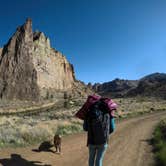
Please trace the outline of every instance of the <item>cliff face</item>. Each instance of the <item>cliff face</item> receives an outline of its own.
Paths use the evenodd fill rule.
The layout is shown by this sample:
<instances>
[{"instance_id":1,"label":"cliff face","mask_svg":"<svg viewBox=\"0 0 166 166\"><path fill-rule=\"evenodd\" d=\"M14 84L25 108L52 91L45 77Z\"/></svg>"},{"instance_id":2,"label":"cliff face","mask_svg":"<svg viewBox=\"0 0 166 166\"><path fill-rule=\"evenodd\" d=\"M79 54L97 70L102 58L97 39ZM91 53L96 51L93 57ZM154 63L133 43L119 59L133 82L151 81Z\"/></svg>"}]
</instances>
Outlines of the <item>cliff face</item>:
<instances>
[{"instance_id":1,"label":"cliff face","mask_svg":"<svg viewBox=\"0 0 166 166\"><path fill-rule=\"evenodd\" d=\"M63 97L64 93L69 92L71 96L73 92L78 83L75 78L74 72L74 68L60 52L50 47L50 40L41 32L32 32L32 21L29 19L27 19L26 23L22 26L18 28L14 35L13 35L9 41L0 51L1 56L0 57L0 98L12 99L31 100L42 98L57 97ZM76 95L81 94L79 90L78 94L75 89Z\"/></svg>"},{"instance_id":2,"label":"cliff face","mask_svg":"<svg viewBox=\"0 0 166 166\"><path fill-rule=\"evenodd\" d=\"M2 98L15 99L13 98L22 99L38 99L39 93L39 91L37 83L37 72L35 68L32 60L33 52L33 40L32 23L30 19L28 19L26 23L23 26L19 27L15 33L9 41L4 47L0 58L0 97Z\"/></svg>"},{"instance_id":3,"label":"cliff face","mask_svg":"<svg viewBox=\"0 0 166 166\"><path fill-rule=\"evenodd\" d=\"M35 32L34 35L34 41L33 45L34 45L33 57L33 61L35 68L37 71L38 77L37 81L38 85L41 89L45 88L49 88L59 90L68 90L72 88L74 80L75 80L74 72L73 67L66 59L61 53L51 48L49 39L45 37L45 35L43 33L39 32Z\"/></svg>"},{"instance_id":4,"label":"cliff face","mask_svg":"<svg viewBox=\"0 0 166 166\"><path fill-rule=\"evenodd\" d=\"M2 53L2 48L0 48L0 58Z\"/></svg>"}]
</instances>

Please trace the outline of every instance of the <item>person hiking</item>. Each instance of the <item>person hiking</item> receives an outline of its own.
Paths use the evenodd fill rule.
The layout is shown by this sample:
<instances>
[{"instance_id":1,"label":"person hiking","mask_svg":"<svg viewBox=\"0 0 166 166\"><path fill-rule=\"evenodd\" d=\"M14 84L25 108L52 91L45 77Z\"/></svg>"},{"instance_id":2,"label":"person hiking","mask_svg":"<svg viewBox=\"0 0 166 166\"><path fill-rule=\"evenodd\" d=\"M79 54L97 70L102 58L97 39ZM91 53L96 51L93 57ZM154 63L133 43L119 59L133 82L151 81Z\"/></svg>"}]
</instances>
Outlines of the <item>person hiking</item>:
<instances>
[{"instance_id":1,"label":"person hiking","mask_svg":"<svg viewBox=\"0 0 166 166\"><path fill-rule=\"evenodd\" d=\"M115 127L114 118L113 114L117 107L116 103L114 103L111 99L105 98L101 98L100 96L92 95L93 96L89 96L86 102L80 110L76 113L76 117L80 118L80 119L84 120L83 127L86 132L87 130L87 145L89 149L89 166L98 166L102 166L104 155L108 146L109 134L110 134L114 131Z\"/></svg>"}]
</instances>

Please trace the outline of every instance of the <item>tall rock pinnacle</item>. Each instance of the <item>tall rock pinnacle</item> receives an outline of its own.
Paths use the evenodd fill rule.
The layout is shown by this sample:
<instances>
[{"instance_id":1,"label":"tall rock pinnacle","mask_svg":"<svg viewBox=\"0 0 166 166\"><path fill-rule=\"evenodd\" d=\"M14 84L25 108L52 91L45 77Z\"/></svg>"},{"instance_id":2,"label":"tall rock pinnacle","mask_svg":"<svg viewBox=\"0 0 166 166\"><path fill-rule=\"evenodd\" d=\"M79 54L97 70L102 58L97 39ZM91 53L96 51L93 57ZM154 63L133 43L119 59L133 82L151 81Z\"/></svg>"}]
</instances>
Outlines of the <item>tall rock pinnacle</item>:
<instances>
[{"instance_id":1,"label":"tall rock pinnacle","mask_svg":"<svg viewBox=\"0 0 166 166\"><path fill-rule=\"evenodd\" d=\"M30 19L27 19L25 24L23 26L19 27L15 33L4 47L2 51L2 54L0 58L0 96L1 98L14 99L14 98L23 100L24 99L38 99L39 95L39 89L37 85L37 73L34 67L32 59L33 51L33 40L32 23Z\"/></svg>"},{"instance_id":2,"label":"tall rock pinnacle","mask_svg":"<svg viewBox=\"0 0 166 166\"><path fill-rule=\"evenodd\" d=\"M85 86L75 80L74 67L67 60L63 54L51 47L49 38L45 36L43 32L32 32L32 23L31 19L27 19L24 25L18 27L16 31L5 46L0 51L0 98L9 99L32 100L38 99L43 98L41 99L55 98L59 98L63 97L66 92L72 94L70 95L75 95L75 93L82 95L83 94L80 89L79 91L74 87L78 87Z\"/></svg>"}]
</instances>

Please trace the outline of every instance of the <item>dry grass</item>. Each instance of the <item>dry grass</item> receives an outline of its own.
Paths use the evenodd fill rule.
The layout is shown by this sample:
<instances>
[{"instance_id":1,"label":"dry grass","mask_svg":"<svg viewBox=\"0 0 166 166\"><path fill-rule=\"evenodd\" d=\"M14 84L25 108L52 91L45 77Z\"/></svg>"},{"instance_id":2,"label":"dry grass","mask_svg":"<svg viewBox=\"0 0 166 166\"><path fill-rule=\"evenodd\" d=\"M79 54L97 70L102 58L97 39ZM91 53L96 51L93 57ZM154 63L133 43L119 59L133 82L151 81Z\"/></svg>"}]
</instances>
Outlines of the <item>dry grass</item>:
<instances>
[{"instance_id":1,"label":"dry grass","mask_svg":"<svg viewBox=\"0 0 166 166\"><path fill-rule=\"evenodd\" d=\"M53 110L46 112L39 113L34 115L18 116L17 115L13 116L1 116L0 119L0 147L17 146L22 146L29 145L37 143L48 140L52 140L55 133L58 133L62 135L65 135L81 131L82 129L82 124L80 120L74 118L74 114L78 108L72 109L68 109L62 108L58 110Z\"/></svg>"},{"instance_id":2,"label":"dry grass","mask_svg":"<svg viewBox=\"0 0 166 166\"><path fill-rule=\"evenodd\" d=\"M157 99L153 98L144 98L139 97L135 98L127 98L115 99L115 101L118 105L118 110L117 114L120 116L125 116L131 114L138 114L149 113L155 111L166 110L166 100Z\"/></svg>"},{"instance_id":3,"label":"dry grass","mask_svg":"<svg viewBox=\"0 0 166 166\"><path fill-rule=\"evenodd\" d=\"M28 119L26 120L21 118L15 117L11 117L13 118L0 118L1 123L0 128L0 145L1 147L6 146L21 146L28 145L40 142L47 140L52 140L53 137L57 132L62 135L71 134L71 133L81 131L81 125L76 123L71 122L73 121L61 120L62 121L57 120L45 121L40 121L32 119Z\"/></svg>"},{"instance_id":4,"label":"dry grass","mask_svg":"<svg viewBox=\"0 0 166 166\"><path fill-rule=\"evenodd\" d=\"M4 101L0 100L0 114L9 114L21 112L25 112L32 111L40 109L53 107L53 106L57 104L55 102L41 103L30 102L28 101L26 102L25 100L24 102L18 101L12 102L11 100L10 102L3 100Z\"/></svg>"},{"instance_id":5,"label":"dry grass","mask_svg":"<svg viewBox=\"0 0 166 166\"><path fill-rule=\"evenodd\" d=\"M74 115L81 106L81 102L71 102L70 100L68 104L67 102L67 107L47 109L44 111L33 112L29 113L21 114L17 114L5 116L0 116L0 147L13 146L23 146L32 144L37 143L48 140L52 140L55 133L60 133L58 134L64 135L82 131L82 121L74 117ZM120 99L115 99L118 105L118 109L117 114L120 117L124 117L132 115L136 115L154 111L159 110L166 110L166 100L160 100L144 98L122 98Z\"/></svg>"}]
</instances>

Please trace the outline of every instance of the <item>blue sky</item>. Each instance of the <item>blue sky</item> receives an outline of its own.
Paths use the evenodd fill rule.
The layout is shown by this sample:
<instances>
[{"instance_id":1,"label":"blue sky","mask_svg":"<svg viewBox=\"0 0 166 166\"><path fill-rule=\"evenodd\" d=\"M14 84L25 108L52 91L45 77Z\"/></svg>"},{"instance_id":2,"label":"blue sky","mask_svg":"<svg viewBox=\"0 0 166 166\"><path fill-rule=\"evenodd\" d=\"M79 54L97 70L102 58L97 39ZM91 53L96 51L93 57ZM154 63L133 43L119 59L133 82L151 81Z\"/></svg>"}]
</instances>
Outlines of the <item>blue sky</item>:
<instances>
[{"instance_id":1,"label":"blue sky","mask_svg":"<svg viewBox=\"0 0 166 166\"><path fill-rule=\"evenodd\" d=\"M166 72L166 67L165 63L166 55L166 0L12 0L0 0L1 5L0 8L1 13L0 18L1 25L0 28L0 48L4 45L15 31L17 26L24 23L26 18L29 17L33 19L33 29L41 31L45 33L50 38L52 47L53 47L62 52L74 66L77 79L81 80L87 83L103 82L110 81L116 78L131 79L138 79L148 74L155 72Z\"/></svg>"}]
</instances>

